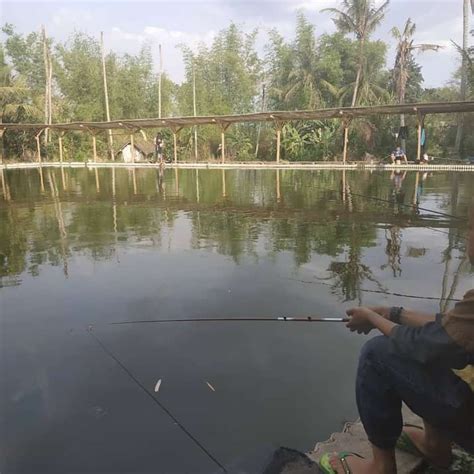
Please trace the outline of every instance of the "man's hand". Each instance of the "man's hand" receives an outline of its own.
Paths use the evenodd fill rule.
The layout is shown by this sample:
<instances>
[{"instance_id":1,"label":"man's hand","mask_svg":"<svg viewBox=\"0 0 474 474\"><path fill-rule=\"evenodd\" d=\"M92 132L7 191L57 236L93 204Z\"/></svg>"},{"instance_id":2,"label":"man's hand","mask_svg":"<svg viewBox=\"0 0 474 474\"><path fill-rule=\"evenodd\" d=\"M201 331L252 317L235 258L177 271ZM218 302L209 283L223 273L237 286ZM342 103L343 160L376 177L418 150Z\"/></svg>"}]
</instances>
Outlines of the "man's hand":
<instances>
[{"instance_id":1,"label":"man's hand","mask_svg":"<svg viewBox=\"0 0 474 474\"><path fill-rule=\"evenodd\" d=\"M390 307L382 306L371 306L367 308L375 312L386 319L389 319L390 317Z\"/></svg>"},{"instance_id":2,"label":"man's hand","mask_svg":"<svg viewBox=\"0 0 474 474\"><path fill-rule=\"evenodd\" d=\"M346 314L350 317L350 321L345 326L350 329L351 333L356 331L359 334L368 334L371 330L375 328L370 318L375 315L379 315L385 317L383 313L387 312L388 315L389 308L379 307L367 308L369 307L359 307L355 308L352 308L346 311Z\"/></svg>"}]
</instances>

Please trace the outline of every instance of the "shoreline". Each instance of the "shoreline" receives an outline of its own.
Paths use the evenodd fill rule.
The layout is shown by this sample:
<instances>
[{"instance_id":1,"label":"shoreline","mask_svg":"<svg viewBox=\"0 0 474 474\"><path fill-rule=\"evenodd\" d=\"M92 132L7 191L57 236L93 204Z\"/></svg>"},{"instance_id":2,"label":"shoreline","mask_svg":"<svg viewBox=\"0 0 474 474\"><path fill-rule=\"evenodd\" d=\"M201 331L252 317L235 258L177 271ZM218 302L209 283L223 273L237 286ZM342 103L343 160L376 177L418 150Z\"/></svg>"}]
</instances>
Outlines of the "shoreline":
<instances>
[{"instance_id":1,"label":"shoreline","mask_svg":"<svg viewBox=\"0 0 474 474\"><path fill-rule=\"evenodd\" d=\"M404 164L400 165L390 164L352 163L345 164L334 162L307 162L295 163L239 162L226 163L204 162L179 162L177 163L166 163L163 168L202 169L294 169L319 170L355 170L388 171L396 170L413 171L466 171L474 172L474 165L468 164ZM6 163L0 164L0 169L27 169L46 168L50 167L57 168L134 168L159 168L161 164L155 163L134 163L112 162L66 162L52 161L43 163L33 162L28 162Z\"/></svg>"}]
</instances>

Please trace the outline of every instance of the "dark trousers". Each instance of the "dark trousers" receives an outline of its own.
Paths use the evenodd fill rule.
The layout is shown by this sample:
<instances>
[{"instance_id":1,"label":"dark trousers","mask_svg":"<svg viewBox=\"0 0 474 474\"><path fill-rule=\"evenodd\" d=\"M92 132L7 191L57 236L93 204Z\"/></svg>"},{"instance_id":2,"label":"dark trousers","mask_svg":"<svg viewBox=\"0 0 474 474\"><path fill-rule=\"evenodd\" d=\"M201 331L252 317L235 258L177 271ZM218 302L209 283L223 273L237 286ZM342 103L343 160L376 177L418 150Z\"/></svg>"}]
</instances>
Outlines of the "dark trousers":
<instances>
[{"instance_id":1,"label":"dark trousers","mask_svg":"<svg viewBox=\"0 0 474 474\"><path fill-rule=\"evenodd\" d=\"M432 426L440 430L451 440L470 452L474 452L474 395L469 386L448 368L421 364L391 352L389 339L383 335L372 339L366 343L361 352L356 383L356 394L359 413L370 442L381 449L391 449L395 447L396 442L402 431L402 421L401 406L403 401L414 412Z\"/></svg>"}]
</instances>

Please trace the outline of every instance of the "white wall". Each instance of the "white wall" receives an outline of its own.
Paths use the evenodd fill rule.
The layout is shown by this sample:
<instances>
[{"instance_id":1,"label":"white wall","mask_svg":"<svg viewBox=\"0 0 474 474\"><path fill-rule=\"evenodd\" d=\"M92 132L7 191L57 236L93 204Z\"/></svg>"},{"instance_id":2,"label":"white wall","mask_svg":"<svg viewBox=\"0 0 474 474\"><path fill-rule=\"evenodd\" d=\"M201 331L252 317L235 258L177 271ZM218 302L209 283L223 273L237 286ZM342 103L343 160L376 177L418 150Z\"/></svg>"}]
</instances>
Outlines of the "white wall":
<instances>
[{"instance_id":1,"label":"white wall","mask_svg":"<svg viewBox=\"0 0 474 474\"><path fill-rule=\"evenodd\" d=\"M129 163L133 162L132 157L132 153L131 146L129 143L127 146L122 149L122 157L124 162ZM135 148L134 153L135 151L134 156L135 162L140 162L145 161L145 155L141 152Z\"/></svg>"}]
</instances>

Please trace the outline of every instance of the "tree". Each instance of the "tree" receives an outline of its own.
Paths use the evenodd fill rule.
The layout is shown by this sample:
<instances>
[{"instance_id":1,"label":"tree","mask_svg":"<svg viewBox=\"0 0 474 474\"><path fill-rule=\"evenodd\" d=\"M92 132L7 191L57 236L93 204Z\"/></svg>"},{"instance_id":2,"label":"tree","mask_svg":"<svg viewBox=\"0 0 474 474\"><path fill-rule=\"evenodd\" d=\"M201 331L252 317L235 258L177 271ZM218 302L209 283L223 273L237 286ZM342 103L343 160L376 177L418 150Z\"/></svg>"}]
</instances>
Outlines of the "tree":
<instances>
[{"instance_id":1,"label":"tree","mask_svg":"<svg viewBox=\"0 0 474 474\"><path fill-rule=\"evenodd\" d=\"M288 76L288 84L284 96L286 101L297 98L297 101L302 109L312 109L321 104L321 95L320 97L321 84L317 82L316 74L317 70L316 65L316 43L314 31L314 26L310 24L303 14L299 13L297 19L296 39L293 48L294 65Z\"/></svg>"},{"instance_id":2,"label":"tree","mask_svg":"<svg viewBox=\"0 0 474 474\"><path fill-rule=\"evenodd\" d=\"M395 88L395 93L399 104L405 103L408 82L410 78L410 67L413 63L413 55L414 51L418 51L422 52L429 51L437 51L442 47L435 44L425 43L415 44L413 38L417 25L408 18L402 32L397 27L393 27L391 31L392 35L397 42L395 65L393 71L393 81ZM405 126L405 114L400 114L400 126ZM406 140L402 138L402 147L406 149Z\"/></svg>"},{"instance_id":3,"label":"tree","mask_svg":"<svg viewBox=\"0 0 474 474\"><path fill-rule=\"evenodd\" d=\"M332 13L334 16L333 20L339 30L343 33L351 33L355 35L359 45L357 74L355 81L351 104L352 108L356 105L358 97L360 83L366 61L365 52L365 46L370 36L381 22L384 17L390 1L386 0L379 8L375 7L373 0L343 0L340 9L334 8L329 8L321 10Z\"/></svg>"},{"instance_id":4,"label":"tree","mask_svg":"<svg viewBox=\"0 0 474 474\"><path fill-rule=\"evenodd\" d=\"M31 121L34 122L40 118L40 109L34 101L31 95L31 91L25 78L19 75L14 75L12 67L6 63L4 49L0 44L0 123L5 122ZM23 136L24 132L21 134L12 134L11 136L4 134L2 138L2 149L6 148L5 144L9 143L11 148L20 149L20 135Z\"/></svg>"}]
</instances>

